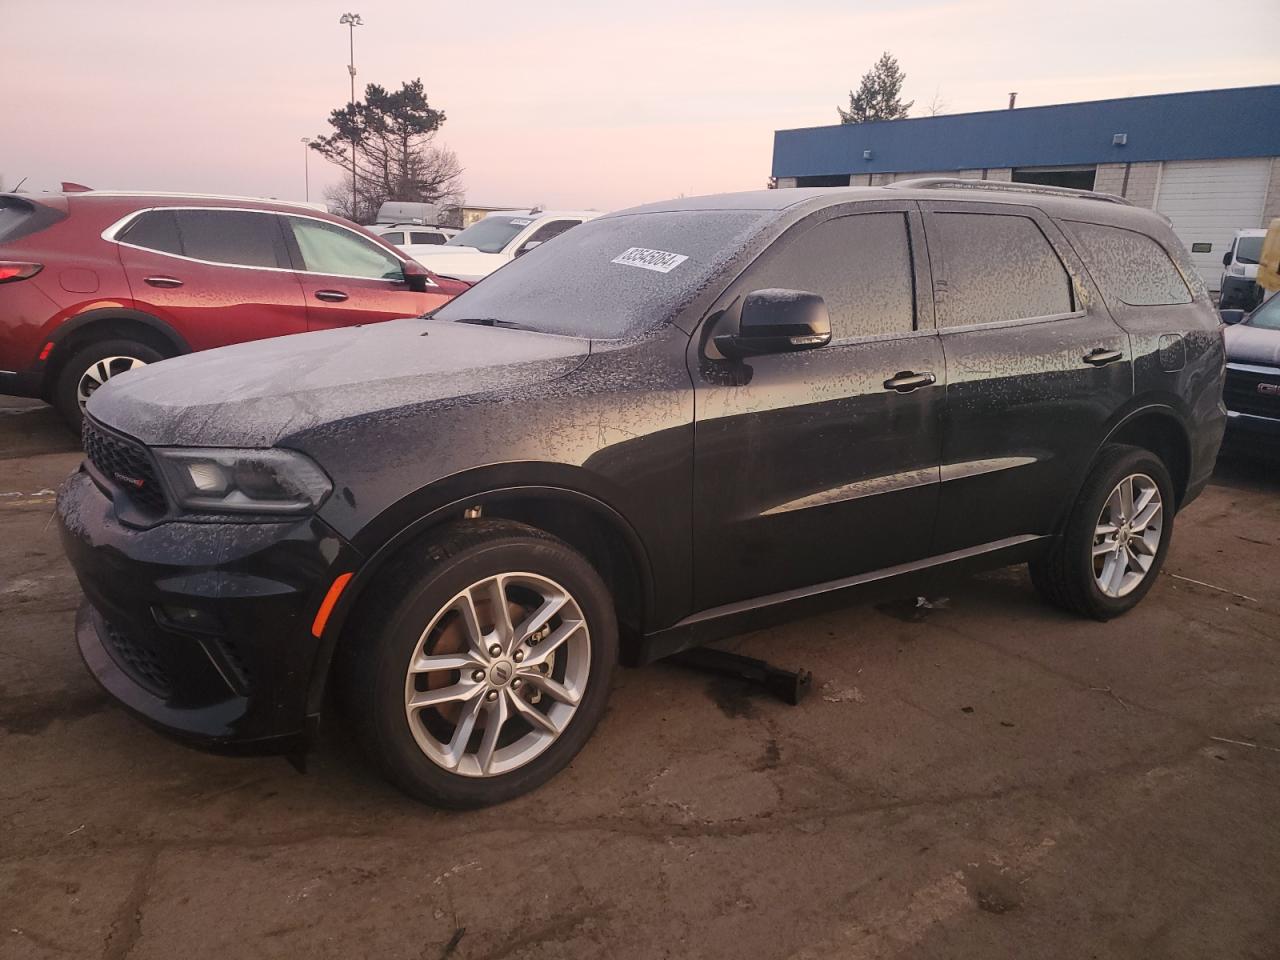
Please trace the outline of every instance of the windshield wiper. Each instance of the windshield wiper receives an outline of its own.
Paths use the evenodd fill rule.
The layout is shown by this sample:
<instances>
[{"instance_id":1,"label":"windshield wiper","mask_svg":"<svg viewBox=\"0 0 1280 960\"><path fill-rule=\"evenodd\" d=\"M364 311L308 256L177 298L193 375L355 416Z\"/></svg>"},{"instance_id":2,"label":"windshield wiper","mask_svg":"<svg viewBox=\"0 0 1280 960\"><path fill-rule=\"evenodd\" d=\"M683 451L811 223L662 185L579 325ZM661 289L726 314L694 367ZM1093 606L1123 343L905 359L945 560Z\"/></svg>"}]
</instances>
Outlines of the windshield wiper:
<instances>
[{"instance_id":1,"label":"windshield wiper","mask_svg":"<svg viewBox=\"0 0 1280 960\"><path fill-rule=\"evenodd\" d=\"M512 329L531 330L535 329L517 322L489 317L487 318L461 318L453 322L492 327L498 327Z\"/></svg>"}]
</instances>

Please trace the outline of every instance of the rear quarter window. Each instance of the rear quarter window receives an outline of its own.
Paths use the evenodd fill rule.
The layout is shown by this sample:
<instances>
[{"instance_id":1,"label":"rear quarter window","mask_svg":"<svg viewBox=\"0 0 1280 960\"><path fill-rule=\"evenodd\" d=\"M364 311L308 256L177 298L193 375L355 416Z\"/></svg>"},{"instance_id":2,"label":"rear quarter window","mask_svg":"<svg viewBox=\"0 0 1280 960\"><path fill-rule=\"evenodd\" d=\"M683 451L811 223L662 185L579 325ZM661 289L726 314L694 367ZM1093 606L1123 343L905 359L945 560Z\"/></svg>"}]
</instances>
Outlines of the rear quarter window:
<instances>
[{"instance_id":1,"label":"rear quarter window","mask_svg":"<svg viewBox=\"0 0 1280 960\"><path fill-rule=\"evenodd\" d=\"M1148 235L1122 228L1082 222L1069 222L1068 227L1079 242L1089 269L1107 297L1132 306L1150 306L1192 303L1192 293L1178 268L1163 247Z\"/></svg>"},{"instance_id":2,"label":"rear quarter window","mask_svg":"<svg viewBox=\"0 0 1280 960\"><path fill-rule=\"evenodd\" d=\"M181 255L183 253L174 210L154 210L140 214L119 238L120 242L161 252Z\"/></svg>"}]
</instances>

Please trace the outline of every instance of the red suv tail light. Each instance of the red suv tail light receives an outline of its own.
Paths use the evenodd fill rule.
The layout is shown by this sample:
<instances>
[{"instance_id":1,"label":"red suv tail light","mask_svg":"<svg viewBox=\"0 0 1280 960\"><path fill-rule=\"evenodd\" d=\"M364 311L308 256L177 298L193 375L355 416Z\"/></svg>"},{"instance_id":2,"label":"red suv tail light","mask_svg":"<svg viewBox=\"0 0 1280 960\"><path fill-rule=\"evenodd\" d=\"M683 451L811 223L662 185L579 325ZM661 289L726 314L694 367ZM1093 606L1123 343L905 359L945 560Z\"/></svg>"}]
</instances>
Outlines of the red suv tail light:
<instances>
[{"instance_id":1,"label":"red suv tail light","mask_svg":"<svg viewBox=\"0 0 1280 960\"><path fill-rule=\"evenodd\" d=\"M29 278L40 272L43 268L42 264L26 262L0 261L0 284Z\"/></svg>"}]
</instances>

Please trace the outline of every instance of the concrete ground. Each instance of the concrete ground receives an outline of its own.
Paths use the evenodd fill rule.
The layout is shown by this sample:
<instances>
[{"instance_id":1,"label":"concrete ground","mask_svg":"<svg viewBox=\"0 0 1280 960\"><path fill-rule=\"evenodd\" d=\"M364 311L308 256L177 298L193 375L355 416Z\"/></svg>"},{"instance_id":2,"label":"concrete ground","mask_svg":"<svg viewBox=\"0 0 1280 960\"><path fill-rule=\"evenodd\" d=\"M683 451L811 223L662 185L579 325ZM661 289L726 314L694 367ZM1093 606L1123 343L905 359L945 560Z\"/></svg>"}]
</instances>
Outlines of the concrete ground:
<instances>
[{"instance_id":1,"label":"concrete ground","mask_svg":"<svg viewBox=\"0 0 1280 960\"><path fill-rule=\"evenodd\" d=\"M819 690L797 709L672 666L622 671L604 724L572 767L533 796L477 814L442 813L411 802L373 776L339 730L328 737L305 776L278 759L231 760L189 751L142 727L100 693L74 652L71 620L80 595L55 539L51 491L78 461L74 445L47 408L0 401L0 956L7 958L422 958L609 957L1263 958L1280 956L1280 553L1280 469L1224 465L1210 490L1181 516L1165 574L1138 611L1106 625L1072 619L1039 604L1021 568L971 579L936 608L916 611L911 603L849 610L734 639L731 647L813 670Z\"/></svg>"}]
</instances>

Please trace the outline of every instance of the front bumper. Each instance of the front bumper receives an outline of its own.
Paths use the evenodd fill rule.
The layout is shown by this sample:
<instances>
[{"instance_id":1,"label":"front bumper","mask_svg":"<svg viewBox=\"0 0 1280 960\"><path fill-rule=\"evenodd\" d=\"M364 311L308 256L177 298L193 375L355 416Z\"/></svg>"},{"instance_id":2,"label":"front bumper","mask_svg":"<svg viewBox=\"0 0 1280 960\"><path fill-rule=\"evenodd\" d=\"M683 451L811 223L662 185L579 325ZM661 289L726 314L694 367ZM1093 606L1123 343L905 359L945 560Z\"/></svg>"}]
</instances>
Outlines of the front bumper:
<instances>
[{"instance_id":1,"label":"front bumper","mask_svg":"<svg viewBox=\"0 0 1280 960\"><path fill-rule=\"evenodd\" d=\"M290 752L306 744L308 691L321 642L311 634L312 621L334 576L356 568L355 550L315 516L268 523L169 521L144 530L126 526L117 519L112 501L82 469L66 481L57 498L63 546L87 598L76 622L77 641L86 666L106 691L135 713L162 730L210 748L236 752Z\"/></svg>"}]
</instances>

